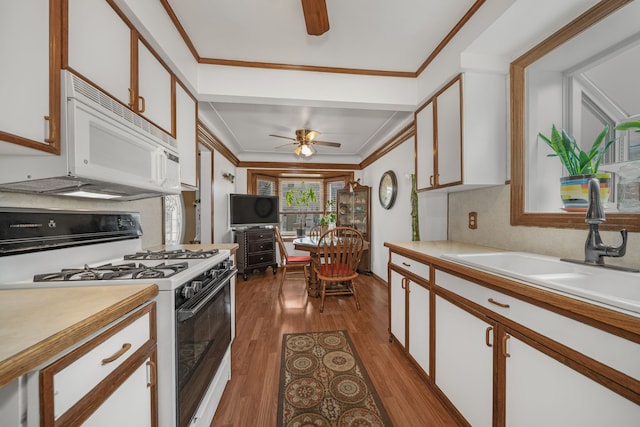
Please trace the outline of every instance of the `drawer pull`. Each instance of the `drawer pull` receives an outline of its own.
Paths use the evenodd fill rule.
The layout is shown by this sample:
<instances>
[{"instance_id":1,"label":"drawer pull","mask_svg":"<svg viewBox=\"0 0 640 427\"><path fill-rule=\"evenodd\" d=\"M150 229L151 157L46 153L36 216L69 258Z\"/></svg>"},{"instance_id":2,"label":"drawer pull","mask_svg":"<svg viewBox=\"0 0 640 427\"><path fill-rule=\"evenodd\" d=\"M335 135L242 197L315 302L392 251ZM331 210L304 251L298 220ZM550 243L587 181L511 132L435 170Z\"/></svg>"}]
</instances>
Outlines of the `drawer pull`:
<instances>
[{"instance_id":1,"label":"drawer pull","mask_svg":"<svg viewBox=\"0 0 640 427\"><path fill-rule=\"evenodd\" d=\"M130 349L132 345L129 343L125 343L120 350L119 350L111 356L102 360L103 365L111 363L118 359L120 357Z\"/></svg>"},{"instance_id":2,"label":"drawer pull","mask_svg":"<svg viewBox=\"0 0 640 427\"><path fill-rule=\"evenodd\" d=\"M411 264L404 262L402 262L402 266L403 265L407 267L411 267Z\"/></svg>"},{"instance_id":3,"label":"drawer pull","mask_svg":"<svg viewBox=\"0 0 640 427\"><path fill-rule=\"evenodd\" d=\"M492 333L493 329L491 326L486 328L485 339L487 347L492 347L492 344L490 340L490 334Z\"/></svg>"},{"instance_id":4,"label":"drawer pull","mask_svg":"<svg viewBox=\"0 0 640 427\"><path fill-rule=\"evenodd\" d=\"M508 308L511 306L508 304L501 303L497 301L496 302L493 298L489 298L488 301L490 303L498 306L504 308Z\"/></svg>"},{"instance_id":5,"label":"drawer pull","mask_svg":"<svg viewBox=\"0 0 640 427\"><path fill-rule=\"evenodd\" d=\"M510 355L507 351L507 342L510 338L510 336L505 334L502 339L502 353L505 358L511 357L510 356Z\"/></svg>"}]
</instances>

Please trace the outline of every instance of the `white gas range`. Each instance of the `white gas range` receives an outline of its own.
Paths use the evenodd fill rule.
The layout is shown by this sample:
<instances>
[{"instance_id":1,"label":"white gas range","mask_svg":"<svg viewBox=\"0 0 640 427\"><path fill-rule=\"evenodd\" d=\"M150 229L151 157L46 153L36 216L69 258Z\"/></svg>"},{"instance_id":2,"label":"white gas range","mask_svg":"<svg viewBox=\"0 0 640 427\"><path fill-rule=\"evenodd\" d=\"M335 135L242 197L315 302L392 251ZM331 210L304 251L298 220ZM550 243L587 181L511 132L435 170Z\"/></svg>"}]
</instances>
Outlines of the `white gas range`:
<instances>
[{"instance_id":1,"label":"white gas range","mask_svg":"<svg viewBox=\"0 0 640 427\"><path fill-rule=\"evenodd\" d=\"M39 210L0 208L0 289L110 285L141 283L156 283L160 291L156 301L157 307L158 417L160 427L209 426L225 385L230 376L230 353L234 330L234 291L236 270L230 258L230 251L221 249L193 250L178 248L167 248L151 251L141 249L141 231L139 214L128 212L96 212Z\"/></svg>"}]
</instances>

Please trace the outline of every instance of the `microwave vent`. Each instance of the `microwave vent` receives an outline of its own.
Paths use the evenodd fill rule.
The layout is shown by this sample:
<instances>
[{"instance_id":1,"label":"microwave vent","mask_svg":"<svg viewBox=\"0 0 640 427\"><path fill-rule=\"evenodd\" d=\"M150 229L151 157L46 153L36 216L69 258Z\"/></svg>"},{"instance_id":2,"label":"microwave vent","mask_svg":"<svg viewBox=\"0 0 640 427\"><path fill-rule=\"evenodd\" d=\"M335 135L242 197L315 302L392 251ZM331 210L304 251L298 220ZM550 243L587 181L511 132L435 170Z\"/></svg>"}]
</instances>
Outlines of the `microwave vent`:
<instances>
[{"instance_id":1,"label":"microwave vent","mask_svg":"<svg viewBox=\"0 0 640 427\"><path fill-rule=\"evenodd\" d=\"M75 75L71 74L73 81L73 91L84 96L88 100L108 110L147 133L152 135L160 139L171 146L177 147L177 143L175 139L132 111Z\"/></svg>"}]
</instances>

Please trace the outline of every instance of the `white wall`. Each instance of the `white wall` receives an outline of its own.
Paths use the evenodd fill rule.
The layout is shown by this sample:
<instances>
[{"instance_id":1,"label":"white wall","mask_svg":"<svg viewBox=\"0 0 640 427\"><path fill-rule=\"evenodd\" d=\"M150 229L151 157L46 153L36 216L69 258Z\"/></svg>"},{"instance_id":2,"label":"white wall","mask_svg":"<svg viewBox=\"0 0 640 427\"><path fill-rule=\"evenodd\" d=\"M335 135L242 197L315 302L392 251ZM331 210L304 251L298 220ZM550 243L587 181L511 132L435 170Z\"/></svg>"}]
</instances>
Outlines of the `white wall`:
<instances>
[{"instance_id":1,"label":"white wall","mask_svg":"<svg viewBox=\"0 0 640 427\"><path fill-rule=\"evenodd\" d=\"M386 280L387 276L388 249L383 246L385 241L402 241L411 240L411 212L410 197L411 185L410 176L414 171L414 138L410 138L392 151L363 170L361 184L371 186L371 222L372 226L371 237L371 264L373 273ZM387 210L380 205L378 195L378 188L381 176L388 170L394 170L398 183L398 190L395 202L391 209Z\"/></svg>"},{"instance_id":2,"label":"white wall","mask_svg":"<svg viewBox=\"0 0 640 427\"><path fill-rule=\"evenodd\" d=\"M228 210L228 195L232 193L241 192L246 192L246 184L243 188L241 185L242 178L237 175L236 167L217 151L214 151L213 155L212 190L214 243L229 243L233 242L233 237L229 225ZM223 173L230 173L236 177L233 183L222 177Z\"/></svg>"}]
</instances>

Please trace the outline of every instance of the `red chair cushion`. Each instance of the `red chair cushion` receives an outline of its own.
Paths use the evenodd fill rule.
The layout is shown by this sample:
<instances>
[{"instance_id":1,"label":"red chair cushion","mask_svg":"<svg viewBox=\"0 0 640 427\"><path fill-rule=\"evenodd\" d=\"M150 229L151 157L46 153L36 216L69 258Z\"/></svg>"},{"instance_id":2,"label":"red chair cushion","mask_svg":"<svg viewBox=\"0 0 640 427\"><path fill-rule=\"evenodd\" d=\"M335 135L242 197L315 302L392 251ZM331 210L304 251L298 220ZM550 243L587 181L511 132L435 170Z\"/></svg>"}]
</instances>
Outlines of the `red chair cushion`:
<instances>
[{"instance_id":1,"label":"red chair cushion","mask_svg":"<svg viewBox=\"0 0 640 427\"><path fill-rule=\"evenodd\" d=\"M286 260L287 262L294 263L303 263L312 261L310 256L306 256L302 255L300 256L288 256Z\"/></svg>"}]
</instances>

